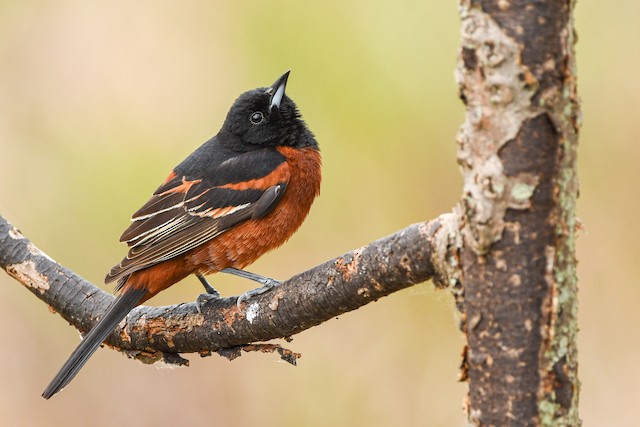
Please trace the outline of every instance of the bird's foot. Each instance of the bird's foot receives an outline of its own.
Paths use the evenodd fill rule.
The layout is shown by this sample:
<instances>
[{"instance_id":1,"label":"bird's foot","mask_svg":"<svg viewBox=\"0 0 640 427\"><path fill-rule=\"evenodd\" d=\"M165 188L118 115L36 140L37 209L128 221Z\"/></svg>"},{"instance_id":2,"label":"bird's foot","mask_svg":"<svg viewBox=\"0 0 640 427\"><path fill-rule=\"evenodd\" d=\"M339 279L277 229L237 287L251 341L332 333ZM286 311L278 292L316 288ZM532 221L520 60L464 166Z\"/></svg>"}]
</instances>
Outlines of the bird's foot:
<instances>
[{"instance_id":1,"label":"bird's foot","mask_svg":"<svg viewBox=\"0 0 640 427\"><path fill-rule=\"evenodd\" d=\"M267 277L263 277L259 280L256 280L264 286L246 292L239 296L236 303L238 308L240 308L241 304L245 301L255 296L261 295L280 285L281 282Z\"/></svg>"},{"instance_id":2,"label":"bird's foot","mask_svg":"<svg viewBox=\"0 0 640 427\"><path fill-rule=\"evenodd\" d=\"M199 314L202 314L202 309L207 303L221 299L221 294L212 286L211 286L203 275L198 273L196 275L202 284L205 289L206 293L200 294L197 299L196 302L197 309Z\"/></svg>"},{"instance_id":3,"label":"bird's foot","mask_svg":"<svg viewBox=\"0 0 640 427\"><path fill-rule=\"evenodd\" d=\"M196 307L199 314L202 314L204 306L212 302L217 301L222 299L219 293L215 290L211 293L204 293L199 295L196 300Z\"/></svg>"}]
</instances>

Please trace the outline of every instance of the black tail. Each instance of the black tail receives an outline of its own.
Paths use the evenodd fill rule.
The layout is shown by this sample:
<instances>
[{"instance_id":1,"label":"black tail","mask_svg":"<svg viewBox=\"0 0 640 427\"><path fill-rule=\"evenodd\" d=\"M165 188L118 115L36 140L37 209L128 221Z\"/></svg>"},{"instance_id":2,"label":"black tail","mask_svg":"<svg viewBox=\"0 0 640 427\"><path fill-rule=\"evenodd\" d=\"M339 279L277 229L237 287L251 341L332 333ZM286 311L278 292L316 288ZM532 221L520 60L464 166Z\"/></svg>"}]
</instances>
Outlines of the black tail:
<instances>
[{"instance_id":1,"label":"black tail","mask_svg":"<svg viewBox=\"0 0 640 427\"><path fill-rule=\"evenodd\" d=\"M118 297L110 307L104 317L94 326L77 347L45 390L42 395L46 399L48 399L70 383L75 376L101 344L111 333L120 322L141 300L147 292L143 289L132 289L126 291Z\"/></svg>"}]
</instances>

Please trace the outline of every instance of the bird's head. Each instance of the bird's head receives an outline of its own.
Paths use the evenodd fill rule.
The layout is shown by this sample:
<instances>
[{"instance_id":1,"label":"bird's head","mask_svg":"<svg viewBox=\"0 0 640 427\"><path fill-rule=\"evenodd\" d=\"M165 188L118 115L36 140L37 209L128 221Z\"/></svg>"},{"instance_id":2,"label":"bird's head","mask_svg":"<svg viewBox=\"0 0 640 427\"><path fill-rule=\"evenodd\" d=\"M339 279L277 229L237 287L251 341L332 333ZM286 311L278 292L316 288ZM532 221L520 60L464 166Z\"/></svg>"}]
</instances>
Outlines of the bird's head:
<instances>
[{"instance_id":1,"label":"bird's head","mask_svg":"<svg viewBox=\"0 0 640 427\"><path fill-rule=\"evenodd\" d=\"M240 144L245 149L251 150L272 146L292 146L298 148L309 146L317 147L316 141L304 122L294 102L285 93L286 86L290 71L289 69L269 87L251 90L240 95L231 108L222 127L221 132L233 135L234 145Z\"/></svg>"}]
</instances>

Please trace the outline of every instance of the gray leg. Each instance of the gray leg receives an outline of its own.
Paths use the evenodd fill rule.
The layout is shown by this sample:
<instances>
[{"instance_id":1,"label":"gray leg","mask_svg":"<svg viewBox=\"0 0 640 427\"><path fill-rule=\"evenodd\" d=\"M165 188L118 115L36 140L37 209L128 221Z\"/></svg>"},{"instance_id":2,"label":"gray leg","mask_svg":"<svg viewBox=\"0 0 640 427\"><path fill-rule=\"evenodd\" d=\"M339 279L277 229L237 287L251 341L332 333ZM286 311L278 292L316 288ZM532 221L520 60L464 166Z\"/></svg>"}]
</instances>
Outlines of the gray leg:
<instances>
[{"instance_id":1,"label":"gray leg","mask_svg":"<svg viewBox=\"0 0 640 427\"><path fill-rule=\"evenodd\" d=\"M207 294L211 294L217 296L219 299L220 295L220 294L216 289L211 286L204 276L198 273L197 272L196 276L200 281L204 287Z\"/></svg>"},{"instance_id":2,"label":"gray leg","mask_svg":"<svg viewBox=\"0 0 640 427\"><path fill-rule=\"evenodd\" d=\"M280 282L276 280L263 276L243 270L234 268L226 268L221 270L221 272L234 275L254 281L266 286L272 287L280 284Z\"/></svg>"},{"instance_id":3,"label":"gray leg","mask_svg":"<svg viewBox=\"0 0 640 427\"><path fill-rule=\"evenodd\" d=\"M220 299L220 293L214 288L209 284L205 277L198 273L197 272L196 276L201 282L205 289L206 293L200 294L197 299L196 302L197 309L200 314L202 314L202 309L204 305L211 301L214 301Z\"/></svg>"},{"instance_id":4,"label":"gray leg","mask_svg":"<svg viewBox=\"0 0 640 427\"><path fill-rule=\"evenodd\" d=\"M237 305L239 308L242 302L254 296L260 295L267 292L276 286L280 285L279 281L253 273L234 268L227 268L220 271L225 273L234 275L255 281L263 285L262 287L248 291L238 297Z\"/></svg>"}]
</instances>

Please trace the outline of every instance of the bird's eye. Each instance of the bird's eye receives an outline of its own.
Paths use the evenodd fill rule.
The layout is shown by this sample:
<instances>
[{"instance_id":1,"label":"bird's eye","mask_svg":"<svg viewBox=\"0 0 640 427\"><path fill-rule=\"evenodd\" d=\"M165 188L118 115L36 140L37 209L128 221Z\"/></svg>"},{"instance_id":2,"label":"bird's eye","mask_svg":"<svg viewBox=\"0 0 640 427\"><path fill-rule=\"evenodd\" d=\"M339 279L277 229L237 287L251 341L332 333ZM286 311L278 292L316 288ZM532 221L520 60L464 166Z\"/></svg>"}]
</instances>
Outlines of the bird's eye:
<instances>
[{"instance_id":1,"label":"bird's eye","mask_svg":"<svg viewBox=\"0 0 640 427\"><path fill-rule=\"evenodd\" d=\"M250 119L251 123L256 124L256 125L261 123L264 119L263 113L259 111L258 111L251 114Z\"/></svg>"}]
</instances>

